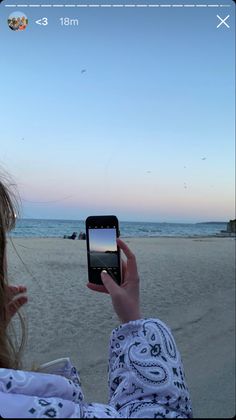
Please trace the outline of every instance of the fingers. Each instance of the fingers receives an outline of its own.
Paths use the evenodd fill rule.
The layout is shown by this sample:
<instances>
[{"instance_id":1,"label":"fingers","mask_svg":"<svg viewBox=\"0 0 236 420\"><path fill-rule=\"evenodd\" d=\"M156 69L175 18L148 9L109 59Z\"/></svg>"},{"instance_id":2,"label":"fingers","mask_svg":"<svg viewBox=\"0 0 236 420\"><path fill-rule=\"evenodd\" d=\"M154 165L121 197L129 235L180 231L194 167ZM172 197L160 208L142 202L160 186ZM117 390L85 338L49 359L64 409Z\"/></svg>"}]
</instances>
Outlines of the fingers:
<instances>
[{"instance_id":1,"label":"fingers","mask_svg":"<svg viewBox=\"0 0 236 420\"><path fill-rule=\"evenodd\" d=\"M7 285L8 296L9 294L9 299L10 299L21 293L26 293L27 291L27 290L26 286L20 285L9 285L8 287Z\"/></svg>"},{"instance_id":2,"label":"fingers","mask_svg":"<svg viewBox=\"0 0 236 420\"><path fill-rule=\"evenodd\" d=\"M101 273L101 278L106 289L112 297L118 290L119 292L120 287L117 284L112 278L106 271L107 270L103 270Z\"/></svg>"},{"instance_id":3,"label":"fingers","mask_svg":"<svg viewBox=\"0 0 236 420\"><path fill-rule=\"evenodd\" d=\"M88 281L87 286L88 288L94 291L100 292L103 293L109 294L108 290L106 289L104 285L99 285L89 282Z\"/></svg>"},{"instance_id":4,"label":"fingers","mask_svg":"<svg viewBox=\"0 0 236 420\"><path fill-rule=\"evenodd\" d=\"M7 288L7 300L8 298L7 315L9 322L10 320L22 306L28 302L28 298L24 295L20 296L17 295L27 292L27 288L25 286L21 285L8 285Z\"/></svg>"},{"instance_id":5,"label":"fingers","mask_svg":"<svg viewBox=\"0 0 236 420\"><path fill-rule=\"evenodd\" d=\"M26 286L22 285L8 285L8 289L14 291L21 291L19 292L25 291L27 290Z\"/></svg>"},{"instance_id":6,"label":"fingers","mask_svg":"<svg viewBox=\"0 0 236 420\"><path fill-rule=\"evenodd\" d=\"M117 244L122 251L123 251L127 258L127 264L129 268L132 272L134 274L138 273L137 272L137 269L136 258L132 251L130 249L126 244L127 243L123 242L120 238L117 238Z\"/></svg>"},{"instance_id":7,"label":"fingers","mask_svg":"<svg viewBox=\"0 0 236 420\"><path fill-rule=\"evenodd\" d=\"M135 256L129 248L125 242L124 242L119 238L117 238L117 242L118 246L122 249L126 256L128 260L135 260Z\"/></svg>"},{"instance_id":8,"label":"fingers","mask_svg":"<svg viewBox=\"0 0 236 420\"><path fill-rule=\"evenodd\" d=\"M14 315L15 315L18 310L25 304L27 303L28 299L26 296L22 296L18 298L17 298L9 303L8 308L8 313L11 319Z\"/></svg>"},{"instance_id":9,"label":"fingers","mask_svg":"<svg viewBox=\"0 0 236 420\"><path fill-rule=\"evenodd\" d=\"M127 264L122 258L122 283L124 283L125 275L126 277L127 268Z\"/></svg>"},{"instance_id":10,"label":"fingers","mask_svg":"<svg viewBox=\"0 0 236 420\"><path fill-rule=\"evenodd\" d=\"M26 286L20 285L10 285L9 284L8 289L13 295L15 295L19 293L25 293L27 290Z\"/></svg>"}]
</instances>

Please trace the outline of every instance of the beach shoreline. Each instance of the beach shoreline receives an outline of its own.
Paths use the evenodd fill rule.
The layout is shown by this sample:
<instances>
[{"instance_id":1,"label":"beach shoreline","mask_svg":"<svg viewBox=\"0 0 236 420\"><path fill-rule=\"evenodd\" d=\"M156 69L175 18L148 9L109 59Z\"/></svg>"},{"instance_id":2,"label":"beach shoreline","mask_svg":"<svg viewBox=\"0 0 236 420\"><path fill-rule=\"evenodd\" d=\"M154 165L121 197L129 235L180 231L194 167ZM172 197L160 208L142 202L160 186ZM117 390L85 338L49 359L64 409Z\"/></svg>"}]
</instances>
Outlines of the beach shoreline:
<instances>
[{"instance_id":1,"label":"beach shoreline","mask_svg":"<svg viewBox=\"0 0 236 420\"><path fill-rule=\"evenodd\" d=\"M226 232L227 224L222 222L210 223L189 223L137 222L125 222L119 221L119 227L122 237L169 237L208 236L221 234ZM65 236L69 236L73 233L77 234L77 238L80 234L85 232L85 222L80 220L62 220L18 219L16 223L16 228L10 233L14 237L55 237L62 238Z\"/></svg>"},{"instance_id":2,"label":"beach shoreline","mask_svg":"<svg viewBox=\"0 0 236 420\"><path fill-rule=\"evenodd\" d=\"M194 417L232 417L235 413L235 387L234 364L235 344L234 340L235 322L235 238L209 236L207 237L129 237L124 239L136 255L141 282L141 305L144 318L152 317L160 319L168 324L172 330L183 359L187 381L192 399ZM28 288L29 302L24 311L28 321L28 342L23 360L25 367L30 368L32 363L41 364L57 358L69 356L80 371L83 388L87 402L108 402L107 380L108 341L111 332L119 323L112 309L109 296L91 291L86 287L87 279L86 240L69 240L58 238L11 238L8 243L9 278L12 283L26 284Z\"/></svg>"},{"instance_id":3,"label":"beach shoreline","mask_svg":"<svg viewBox=\"0 0 236 420\"><path fill-rule=\"evenodd\" d=\"M170 235L142 236L131 236L123 235L119 237L124 240L129 239L196 239L201 238L199 239L216 238L227 238L236 239L236 234L232 233L226 234L217 233L219 234L205 235ZM22 236L13 236L9 235L9 238L14 239L26 239L24 240L31 239L29 240L36 239L50 239L61 240L59 239L68 240L73 240L73 239L56 236ZM80 239L76 238L74 240L84 241L84 239Z\"/></svg>"}]
</instances>

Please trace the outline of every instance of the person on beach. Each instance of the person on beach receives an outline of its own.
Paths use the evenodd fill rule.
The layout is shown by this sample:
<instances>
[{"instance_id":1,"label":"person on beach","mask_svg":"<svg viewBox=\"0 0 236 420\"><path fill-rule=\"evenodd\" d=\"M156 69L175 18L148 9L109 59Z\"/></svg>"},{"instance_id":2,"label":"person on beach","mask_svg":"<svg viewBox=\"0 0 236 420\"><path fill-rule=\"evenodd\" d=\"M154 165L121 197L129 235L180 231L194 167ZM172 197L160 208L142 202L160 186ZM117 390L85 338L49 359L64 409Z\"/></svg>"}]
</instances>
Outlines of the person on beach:
<instances>
[{"instance_id":1,"label":"person on beach","mask_svg":"<svg viewBox=\"0 0 236 420\"><path fill-rule=\"evenodd\" d=\"M77 236L77 232L73 232L71 236L67 237L70 239L75 240Z\"/></svg>"},{"instance_id":2,"label":"person on beach","mask_svg":"<svg viewBox=\"0 0 236 420\"><path fill-rule=\"evenodd\" d=\"M66 236L68 235L64 235L64 237L63 238L75 240L77 236L77 232L73 232L72 235Z\"/></svg>"},{"instance_id":3,"label":"person on beach","mask_svg":"<svg viewBox=\"0 0 236 420\"><path fill-rule=\"evenodd\" d=\"M27 302L26 287L21 285L13 286L8 284L6 251L7 241L7 232L14 227L16 210L9 190L0 180L0 418L7 418L166 418L187 418L192 417L192 412L189 392L186 382L181 357L169 327L158 319L146 319L141 316L139 297L139 278L135 257L127 245L120 238L116 241L127 258L123 262L123 284L119 287L105 271L101 275L104 286L104 290L110 294L114 309L120 321L120 325L112 331L109 348L109 404L89 403L85 402L77 369L73 366L68 358L58 360L44 365L37 371L30 371L22 370L20 358L22 352L24 340L24 323L20 313L20 308ZM18 350L10 333L11 320L17 313L20 317L22 328L22 342Z\"/></svg>"}]
</instances>

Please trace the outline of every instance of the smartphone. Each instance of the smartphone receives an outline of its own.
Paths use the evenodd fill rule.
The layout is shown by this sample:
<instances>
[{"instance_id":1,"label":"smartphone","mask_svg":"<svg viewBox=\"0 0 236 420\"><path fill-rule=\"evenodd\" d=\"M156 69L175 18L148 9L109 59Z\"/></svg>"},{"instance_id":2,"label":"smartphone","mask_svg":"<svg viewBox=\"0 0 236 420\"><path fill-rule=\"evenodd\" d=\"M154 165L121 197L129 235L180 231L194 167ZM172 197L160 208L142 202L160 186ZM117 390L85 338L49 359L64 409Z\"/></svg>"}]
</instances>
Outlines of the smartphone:
<instances>
[{"instance_id":1,"label":"smartphone","mask_svg":"<svg viewBox=\"0 0 236 420\"><path fill-rule=\"evenodd\" d=\"M120 251L116 241L120 234L119 229L119 225L117 217L113 215L103 215L101 216L89 216L86 220L86 234L87 250L88 272L89 283L90 282L96 285L103 285L101 278L101 271L105 269L118 284L121 284L121 264Z\"/></svg>"}]
</instances>

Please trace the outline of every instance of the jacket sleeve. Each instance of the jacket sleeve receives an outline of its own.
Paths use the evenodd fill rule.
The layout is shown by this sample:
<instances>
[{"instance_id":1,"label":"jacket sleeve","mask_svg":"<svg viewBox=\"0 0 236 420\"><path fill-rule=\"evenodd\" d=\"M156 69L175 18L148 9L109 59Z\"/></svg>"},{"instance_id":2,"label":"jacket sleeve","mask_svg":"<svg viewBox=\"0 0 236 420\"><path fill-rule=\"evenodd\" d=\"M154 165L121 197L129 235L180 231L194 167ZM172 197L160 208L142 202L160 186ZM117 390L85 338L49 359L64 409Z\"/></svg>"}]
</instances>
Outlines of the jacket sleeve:
<instances>
[{"instance_id":1,"label":"jacket sleeve","mask_svg":"<svg viewBox=\"0 0 236 420\"><path fill-rule=\"evenodd\" d=\"M41 398L34 396L27 395L8 393L7 394L0 391L0 418L26 419L27 418L95 418L120 418L119 413L114 408L107 405L95 403L91 404L87 404L82 402L75 402L66 400L62 398L57 398L53 397Z\"/></svg>"},{"instance_id":2,"label":"jacket sleeve","mask_svg":"<svg viewBox=\"0 0 236 420\"><path fill-rule=\"evenodd\" d=\"M191 403L188 388L185 381L185 377L181 358L170 330L164 323L157 319L144 319L142 320L132 321L113 330L110 341L109 378L110 399L109 404L117 410L123 418L145 418L166 417L185 418L192 417Z\"/></svg>"},{"instance_id":3,"label":"jacket sleeve","mask_svg":"<svg viewBox=\"0 0 236 420\"><path fill-rule=\"evenodd\" d=\"M44 398L35 396L11 393L4 393L0 391L0 417L5 418L25 418L81 418L83 413L81 409L81 404L55 397L46 397Z\"/></svg>"},{"instance_id":4,"label":"jacket sleeve","mask_svg":"<svg viewBox=\"0 0 236 420\"><path fill-rule=\"evenodd\" d=\"M34 372L0 368L0 418L100 418L120 418L119 413L112 407L101 404L89 404L85 403L80 383L79 373L68 358L63 358L48 363L41 366L42 372Z\"/></svg>"}]
</instances>

